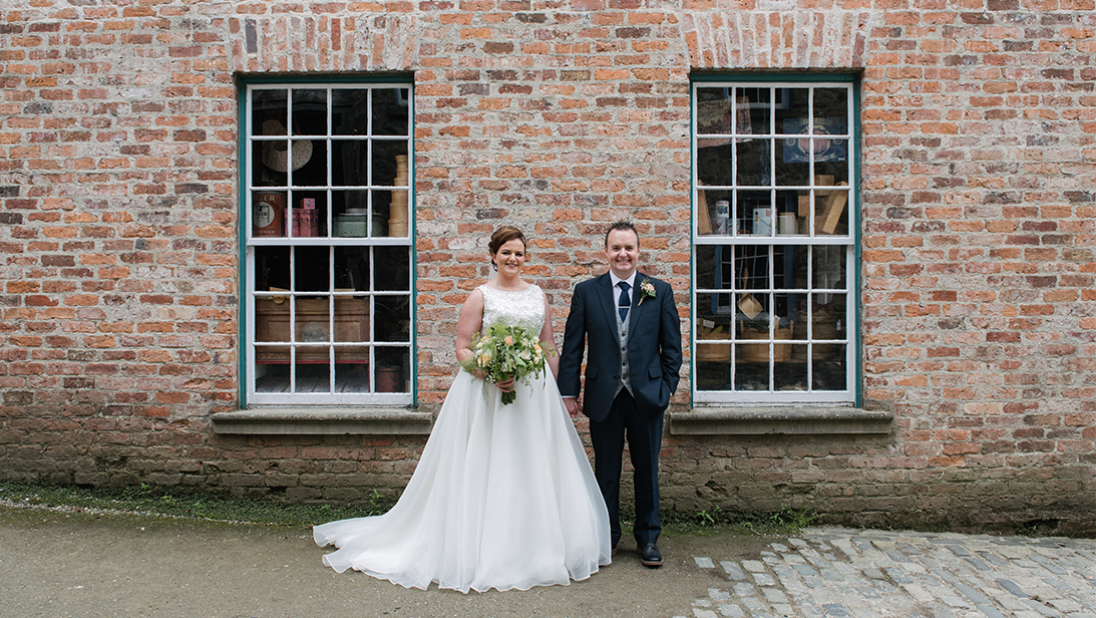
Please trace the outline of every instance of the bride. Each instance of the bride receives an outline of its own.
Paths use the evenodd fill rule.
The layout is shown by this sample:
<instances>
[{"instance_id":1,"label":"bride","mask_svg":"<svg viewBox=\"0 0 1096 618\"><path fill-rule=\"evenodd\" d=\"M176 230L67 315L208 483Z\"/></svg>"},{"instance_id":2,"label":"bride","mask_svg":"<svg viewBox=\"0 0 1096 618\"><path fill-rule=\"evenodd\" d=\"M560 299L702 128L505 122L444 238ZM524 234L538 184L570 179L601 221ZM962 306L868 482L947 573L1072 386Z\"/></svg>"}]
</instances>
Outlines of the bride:
<instances>
[{"instance_id":1,"label":"bride","mask_svg":"<svg viewBox=\"0 0 1096 618\"><path fill-rule=\"evenodd\" d=\"M339 550L325 555L322 562L340 572L352 568L403 586L426 589L432 581L442 588L464 592L531 588L585 579L610 562L610 534L607 510L586 455L554 381L559 366L548 304L542 289L520 278L527 255L525 238L519 229L505 225L494 232L489 245L491 261L499 276L474 290L463 306L458 323L456 349L458 362L471 358L473 337L497 321L540 332L541 346L552 353L548 360L552 375L491 384L462 370L454 380L410 482L396 505L385 515L337 521L314 527L314 540L320 545L334 544ZM503 405L501 395L514 390L516 401Z\"/></svg>"}]
</instances>

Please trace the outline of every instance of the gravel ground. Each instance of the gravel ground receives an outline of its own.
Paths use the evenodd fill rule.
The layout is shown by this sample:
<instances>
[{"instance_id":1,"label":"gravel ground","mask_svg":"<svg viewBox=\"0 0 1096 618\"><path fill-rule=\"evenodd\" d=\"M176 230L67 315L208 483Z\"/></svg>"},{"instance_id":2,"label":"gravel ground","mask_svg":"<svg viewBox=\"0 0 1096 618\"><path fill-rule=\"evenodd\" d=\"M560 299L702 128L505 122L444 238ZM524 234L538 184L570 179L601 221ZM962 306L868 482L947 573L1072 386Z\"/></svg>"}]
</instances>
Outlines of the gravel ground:
<instances>
[{"instance_id":1,"label":"gravel ground","mask_svg":"<svg viewBox=\"0 0 1096 618\"><path fill-rule=\"evenodd\" d=\"M145 516L0 506L0 617L240 617L476 617L495 616L655 617L693 614L693 602L713 588L726 585L727 576L718 569L701 568L693 557L715 555L724 560L756 559L767 545L781 539L724 535L664 535L660 543L667 563L658 570L644 568L627 545L615 558L614 563L584 582L519 591L462 594L446 590L410 590L354 572L338 574L322 565L321 556L332 548L317 548L308 528L236 524Z\"/></svg>"}]
</instances>

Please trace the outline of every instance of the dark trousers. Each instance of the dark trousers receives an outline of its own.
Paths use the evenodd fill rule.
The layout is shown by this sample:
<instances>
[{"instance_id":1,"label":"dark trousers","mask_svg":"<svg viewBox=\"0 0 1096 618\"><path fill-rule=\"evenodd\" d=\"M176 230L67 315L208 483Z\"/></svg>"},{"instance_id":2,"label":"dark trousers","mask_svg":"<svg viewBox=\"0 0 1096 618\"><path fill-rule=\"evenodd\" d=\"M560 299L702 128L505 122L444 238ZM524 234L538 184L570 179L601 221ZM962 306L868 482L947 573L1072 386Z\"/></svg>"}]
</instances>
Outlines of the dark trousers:
<instances>
[{"instance_id":1,"label":"dark trousers","mask_svg":"<svg viewBox=\"0 0 1096 618\"><path fill-rule=\"evenodd\" d=\"M608 416L602 421L590 421L590 436L595 455L595 475L607 506L610 518L612 541L614 548L621 536L619 513L619 494L624 442L626 437L633 469L636 517L634 535L639 547L656 542L661 530L659 514L658 460L663 429L663 413L651 418L638 413L634 399L627 389L622 389L613 402Z\"/></svg>"}]
</instances>

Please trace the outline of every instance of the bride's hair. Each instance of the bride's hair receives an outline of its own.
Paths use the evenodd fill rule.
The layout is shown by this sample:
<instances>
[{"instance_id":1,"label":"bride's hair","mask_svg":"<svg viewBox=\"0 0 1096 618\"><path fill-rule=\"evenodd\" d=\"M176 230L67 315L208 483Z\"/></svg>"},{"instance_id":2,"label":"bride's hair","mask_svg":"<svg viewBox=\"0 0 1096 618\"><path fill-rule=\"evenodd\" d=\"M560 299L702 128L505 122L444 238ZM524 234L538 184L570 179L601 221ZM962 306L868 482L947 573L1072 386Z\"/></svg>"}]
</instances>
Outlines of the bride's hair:
<instances>
[{"instance_id":1,"label":"bride's hair","mask_svg":"<svg viewBox=\"0 0 1096 618\"><path fill-rule=\"evenodd\" d=\"M521 241L527 248L527 242L524 235L518 228L508 225L500 227L492 234L489 245L489 251L492 255L497 254L502 245L512 240L517 239Z\"/></svg>"}]
</instances>

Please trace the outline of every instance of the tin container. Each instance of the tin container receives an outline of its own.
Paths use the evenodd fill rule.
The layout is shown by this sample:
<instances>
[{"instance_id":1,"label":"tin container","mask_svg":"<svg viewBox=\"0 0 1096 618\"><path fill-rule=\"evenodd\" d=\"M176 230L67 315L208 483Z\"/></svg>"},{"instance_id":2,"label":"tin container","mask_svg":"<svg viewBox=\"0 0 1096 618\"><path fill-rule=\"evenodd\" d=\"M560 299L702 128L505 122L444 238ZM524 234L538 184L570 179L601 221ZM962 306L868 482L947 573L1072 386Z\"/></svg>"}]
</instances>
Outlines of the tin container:
<instances>
[{"instance_id":1,"label":"tin container","mask_svg":"<svg viewBox=\"0 0 1096 618\"><path fill-rule=\"evenodd\" d=\"M728 200L719 200L716 202L715 215L713 225L713 234L726 235L729 233L730 203Z\"/></svg>"},{"instance_id":2,"label":"tin container","mask_svg":"<svg viewBox=\"0 0 1096 618\"><path fill-rule=\"evenodd\" d=\"M257 237L285 237L285 229L286 194L282 192L256 192L253 197L253 204L252 221L253 225L252 236Z\"/></svg>"},{"instance_id":3,"label":"tin container","mask_svg":"<svg viewBox=\"0 0 1096 618\"><path fill-rule=\"evenodd\" d=\"M758 236L771 236L773 229L773 209L769 208L755 208L753 211L753 223L752 234Z\"/></svg>"},{"instance_id":4,"label":"tin container","mask_svg":"<svg viewBox=\"0 0 1096 618\"><path fill-rule=\"evenodd\" d=\"M797 228L796 213L780 213L778 220L779 224L778 229L780 235L793 235L797 234Z\"/></svg>"},{"instance_id":5,"label":"tin container","mask_svg":"<svg viewBox=\"0 0 1096 618\"><path fill-rule=\"evenodd\" d=\"M292 229L294 237L314 237L318 236L318 214L315 208L315 199L311 198L305 198L300 201L300 206L292 211Z\"/></svg>"},{"instance_id":6,"label":"tin container","mask_svg":"<svg viewBox=\"0 0 1096 618\"><path fill-rule=\"evenodd\" d=\"M369 215L367 209L348 209L345 213L334 217L334 235L337 237L365 237L368 233L368 227Z\"/></svg>"}]
</instances>

